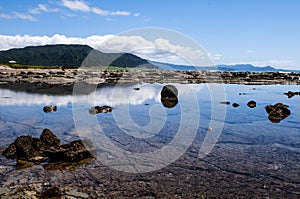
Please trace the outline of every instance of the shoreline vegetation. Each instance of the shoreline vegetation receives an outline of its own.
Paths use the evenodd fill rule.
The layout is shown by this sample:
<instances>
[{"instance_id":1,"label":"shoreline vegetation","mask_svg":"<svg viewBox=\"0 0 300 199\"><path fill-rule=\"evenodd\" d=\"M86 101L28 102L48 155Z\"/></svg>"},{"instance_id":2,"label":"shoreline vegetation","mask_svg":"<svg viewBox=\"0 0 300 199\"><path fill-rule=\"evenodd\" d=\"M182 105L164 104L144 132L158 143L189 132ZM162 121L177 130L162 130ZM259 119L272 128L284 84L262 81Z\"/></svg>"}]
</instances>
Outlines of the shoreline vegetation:
<instances>
[{"instance_id":1,"label":"shoreline vegetation","mask_svg":"<svg viewBox=\"0 0 300 199\"><path fill-rule=\"evenodd\" d=\"M132 68L126 68L110 66L106 67L102 66L73 68L74 67L43 66L12 64L0 64L0 83L15 83L44 84L52 86L68 85L72 85L78 82L81 82L94 85L111 83L114 84L145 82L143 83L172 83L189 84L212 83L240 84L251 85L290 84L299 85L300 83L300 73L260 72L231 72L209 71L179 71L154 69Z\"/></svg>"}]
</instances>

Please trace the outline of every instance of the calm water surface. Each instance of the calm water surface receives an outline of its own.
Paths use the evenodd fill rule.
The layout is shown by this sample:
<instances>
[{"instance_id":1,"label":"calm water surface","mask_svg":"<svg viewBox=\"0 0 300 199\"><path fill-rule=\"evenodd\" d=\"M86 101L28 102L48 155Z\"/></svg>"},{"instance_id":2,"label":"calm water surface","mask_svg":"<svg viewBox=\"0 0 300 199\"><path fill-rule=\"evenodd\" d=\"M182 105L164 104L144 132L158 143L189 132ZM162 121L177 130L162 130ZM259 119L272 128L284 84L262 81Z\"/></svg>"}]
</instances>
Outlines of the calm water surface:
<instances>
[{"instance_id":1,"label":"calm water surface","mask_svg":"<svg viewBox=\"0 0 300 199\"><path fill-rule=\"evenodd\" d=\"M299 187L300 181L299 177L300 143L300 96L295 96L290 99L282 93L289 91L299 91L300 87L296 85L216 85L225 90L219 95L213 94L212 85L201 84L197 85L174 85L178 90L178 104L171 108L164 107L161 101L160 93L164 85L160 84L134 84L136 85L110 86L99 87L93 92L86 94L55 94L39 93L9 89L2 86L0 90L0 148L5 148L20 135L30 135L38 137L44 128L49 128L61 139L62 144L81 138L87 138L93 140L95 146L99 145L98 129L118 148L133 153L149 153L162 149L165 145L169 145L176 136L182 123L185 129L192 129L196 126L195 132L185 132L181 137L184 151L192 157L197 158L206 135L213 132L217 129L221 129L213 149L204 160L220 168L232 168L237 173L249 172L254 169L254 173L262 172L266 176L273 177L287 183L294 183L291 193L298 195L296 191ZM269 121L264 106L272 105L278 102L287 104L292 114L277 124ZM114 110L110 113L103 113L96 115L89 115L88 109L97 105L110 105ZM46 105L57 105L57 112L51 113L44 113L42 107ZM101 163L110 166L109 158L115 158L113 153L104 152L106 159ZM250 108L246 105L251 99L257 102L256 108ZM180 162L189 166L194 165L193 161L189 159ZM13 170L1 170L0 179ZM7 160L1 156L0 163L5 166ZM230 105L221 104L222 101L230 101ZM231 103L239 103L239 107L234 108ZM121 171L123 167L117 167L113 168ZM192 138L191 142L183 140ZM278 190L278 194L285 189ZM218 123L210 123L214 120ZM238 165L236 169L234 165Z\"/></svg>"}]
</instances>

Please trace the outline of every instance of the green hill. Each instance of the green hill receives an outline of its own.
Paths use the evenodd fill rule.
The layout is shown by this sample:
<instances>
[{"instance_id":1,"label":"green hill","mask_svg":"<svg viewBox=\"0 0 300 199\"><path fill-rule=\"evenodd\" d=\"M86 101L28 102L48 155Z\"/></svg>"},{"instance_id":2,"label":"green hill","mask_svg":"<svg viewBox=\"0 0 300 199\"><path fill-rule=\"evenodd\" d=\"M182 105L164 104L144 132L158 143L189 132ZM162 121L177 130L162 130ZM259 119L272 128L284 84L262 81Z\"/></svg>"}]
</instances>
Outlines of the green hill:
<instances>
[{"instance_id":1,"label":"green hill","mask_svg":"<svg viewBox=\"0 0 300 199\"><path fill-rule=\"evenodd\" d=\"M139 57L132 54L126 53L104 53L96 50L86 45L70 45L60 44L58 45L32 46L26 47L24 48L12 49L4 51L0 51L0 63L5 63L6 65L10 61L15 61L19 64L26 65L49 66L55 66L74 67L87 66L85 67L94 66L105 66L128 67L135 67L158 68L145 60Z\"/></svg>"}]
</instances>

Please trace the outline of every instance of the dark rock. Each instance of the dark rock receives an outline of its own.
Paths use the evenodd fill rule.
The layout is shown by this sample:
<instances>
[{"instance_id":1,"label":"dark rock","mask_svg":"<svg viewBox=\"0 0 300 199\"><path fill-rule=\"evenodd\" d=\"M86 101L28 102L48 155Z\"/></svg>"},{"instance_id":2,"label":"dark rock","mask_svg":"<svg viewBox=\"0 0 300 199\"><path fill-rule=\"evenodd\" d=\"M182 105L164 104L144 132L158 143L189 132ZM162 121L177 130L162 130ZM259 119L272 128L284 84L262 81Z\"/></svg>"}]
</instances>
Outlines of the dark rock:
<instances>
[{"instance_id":1,"label":"dark rock","mask_svg":"<svg viewBox=\"0 0 300 199\"><path fill-rule=\"evenodd\" d=\"M0 148L0 153L3 153L5 150L5 148Z\"/></svg>"},{"instance_id":2,"label":"dark rock","mask_svg":"<svg viewBox=\"0 0 300 199\"><path fill-rule=\"evenodd\" d=\"M251 102L250 100L247 104L248 107L252 108L256 107L256 102L252 100Z\"/></svg>"},{"instance_id":3,"label":"dark rock","mask_svg":"<svg viewBox=\"0 0 300 199\"><path fill-rule=\"evenodd\" d=\"M178 91L176 87L172 85L165 85L162 90L161 93L161 98L169 98L176 97L177 99L178 95Z\"/></svg>"},{"instance_id":4,"label":"dark rock","mask_svg":"<svg viewBox=\"0 0 300 199\"><path fill-rule=\"evenodd\" d=\"M77 168L86 163L90 161L95 157L96 151L91 142L78 140L72 142L64 145L60 145L60 140L48 129L44 129L40 137L40 139L29 136L21 136L16 139L10 146L3 151L2 155L9 159L17 159L16 165L17 169L22 169L30 167L39 164L48 160L49 165L51 162L50 168L56 167L61 169L66 168Z\"/></svg>"},{"instance_id":5,"label":"dark rock","mask_svg":"<svg viewBox=\"0 0 300 199\"><path fill-rule=\"evenodd\" d=\"M89 109L89 113L93 115L100 113L105 113L112 112L112 107L105 105L103 106L99 106L91 107L93 108Z\"/></svg>"},{"instance_id":6,"label":"dark rock","mask_svg":"<svg viewBox=\"0 0 300 199\"><path fill-rule=\"evenodd\" d=\"M164 86L161 92L161 101L164 107L168 108L172 108L176 106L178 102L178 91L176 87L172 85L168 85Z\"/></svg>"},{"instance_id":7,"label":"dark rock","mask_svg":"<svg viewBox=\"0 0 300 199\"><path fill-rule=\"evenodd\" d=\"M233 103L232 106L236 108L237 107L239 107L239 104L237 103Z\"/></svg>"},{"instance_id":8,"label":"dark rock","mask_svg":"<svg viewBox=\"0 0 300 199\"><path fill-rule=\"evenodd\" d=\"M7 148L3 151L2 155L8 159L13 159L17 158L16 147L14 143L13 143L11 144L10 144L8 148Z\"/></svg>"},{"instance_id":9,"label":"dark rock","mask_svg":"<svg viewBox=\"0 0 300 199\"><path fill-rule=\"evenodd\" d=\"M296 95L300 95L300 92L296 92L288 91L287 93L283 93L289 97L287 98L291 98L295 96Z\"/></svg>"},{"instance_id":10,"label":"dark rock","mask_svg":"<svg viewBox=\"0 0 300 199\"><path fill-rule=\"evenodd\" d=\"M75 170L86 164L87 164L93 160L94 160L94 157L90 157L83 159L76 162L57 161L50 161L42 167L45 167L43 168L49 171L55 171L59 170L62 171L67 170L71 170L69 171Z\"/></svg>"},{"instance_id":11,"label":"dark rock","mask_svg":"<svg viewBox=\"0 0 300 199\"><path fill-rule=\"evenodd\" d=\"M46 143L45 143L38 138L31 138L33 139L32 143L32 147L37 151L42 151L46 149L47 148L49 148Z\"/></svg>"},{"instance_id":12,"label":"dark rock","mask_svg":"<svg viewBox=\"0 0 300 199\"><path fill-rule=\"evenodd\" d=\"M40 137L40 140L46 144L47 146L52 147L58 147L60 145L60 141L59 138L48 129L44 129Z\"/></svg>"},{"instance_id":13,"label":"dark rock","mask_svg":"<svg viewBox=\"0 0 300 199\"><path fill-rule=\"evenodd\" d=\"M134 90L138 91L139 90L141 89L139 88L134 88Z\"/></svg>"},{"instance_id":14,"label":"dark rock","mask_svg":"<svg viewBox=\"0 0 300 199\"><path fill-rule=\"evenodd\" d=\"M39 161L37 160L35 161L34 159L26 160L21 159L17 159L16 168L18 170L20 170L28 168L33 166L38 165L42 162L48 159L44 158L43 159L39 159Z\"/></svg>"},{"instance_id":15,"label":"dark rock","mask_svg":"<svg viewBox=\"0 0 300 199\"><path fill-rule=\"evenodd\" d=\"M228 101L224 101L220 102L220 104L230 105L230 102Z\"/></svg>"},{"instance_id":16,"label":"dark rock","mask_svg":"<svg viewBox=\"0 0 300 199\"><path fill-rule=\"evenodd\" d=\"M161 101L164 107L168 108L172 108L176 106L178 103L178 98L161 98Z\"/></svg>"},{"instance_id":17,"label":"dark rock","mask_svg":"<svg viewBox=\"0 0 300 199\"><path fill-rule=\"evenodd\" d=\"M268 119L273 123L278 123L282 120L288 117L291 113L289 109L288 110L289 106L281 103L278 103L274 105L267 105L265 108L266 112L269 114Z\"/></svg>"},{"instance_id":18,"label":"dark rock","mask_svg":"<svg viewBox=\"0 0 300 199\"><path fill-rule=\"evenodd\" d=\"M43 109L44 112L47 113L52 112L56 112L57 110L57 106L49 105L50 106L45 106Z\"/></svg>"},{"instance_id":19,"label":"dark rock","mask_svg":"<svg viewBox=\"0 0 300 199\"><path fill-rule=\"evenodd\" d=\"M82 160L91 157L96 157L93 155L96 151L91 142L85 141L77 140L67 144L61 145L60 147L56 148L50 148L52 149L44 151L45 156L49 157L50 158L50 162L62 161L67 162L73 162Z\"/></svg>"},{"instance_id":20,"label":"dark rock","mask_svg":"<svg viewBox=\"0 0 300 199\"><path fill-rule=\"evenodd\" d=\"M40 155L41 152L40 151L45 148L45 144L37 138L33 138L30 136L20 136L2 153L3 156L9 159L13 159L18 158L16 159L21 159L25 160L26 159L28 160L36 156Z\"/></svg>"},{"instance_id":21,"label":"dark rock","mask_svg":"<svg viewBox=\"0 0 300 199\"><path fill-rule=\"evenodd\" d=\"M54 187L50 188L43 192L40 197L42 199L57 199L62 198L62 194L61 190L57 187Z\"/></svg>"},{"instance_id":22,"label":"dark rock","mask_svg":"<svg viewBox=\"0 0 300 199\"><path fill-rule=\"evenodd\" d=\"M14 143L14 144L16 147L17 158L25 159L29 159L29 158L33 157L36 152L32 145L33 141L33 138L30 136L21 136L19 137L18 137Z\"/></svg>"}]
</instances>

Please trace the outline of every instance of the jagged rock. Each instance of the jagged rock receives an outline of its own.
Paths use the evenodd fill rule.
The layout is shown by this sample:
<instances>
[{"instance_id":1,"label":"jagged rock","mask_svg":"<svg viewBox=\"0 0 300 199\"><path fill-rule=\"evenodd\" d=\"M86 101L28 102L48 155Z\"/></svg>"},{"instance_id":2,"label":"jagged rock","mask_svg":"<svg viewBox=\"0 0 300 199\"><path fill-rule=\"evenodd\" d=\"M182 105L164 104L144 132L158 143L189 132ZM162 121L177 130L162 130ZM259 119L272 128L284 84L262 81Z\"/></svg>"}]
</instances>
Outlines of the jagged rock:
<instances>
[{"instance_id":1,"label":"jagged rock","mask_svg":"<svg viewBox=\"0 0 300 199\"><path fill-rule=\"evenodd\" d=\"M283 93L289 97L287 98L291 98L295 96L296 95L300 95L300 92L296 92L288 91L287 93Z\"/></svg>"},{"instance_id":2,"label":"jagged rock","mask_svg":"<svg viewBox=\"0 0 300 199\"><path fill-rule=\"evenodd\" d=\"M96 151L91 142L78 140L72 142L68 144L60 145L60 141L57 136L52 133L49 129L44 129L40 137L41 138L34 138L31 136L21 136L16 139L10 146L3 151L2 155L9 159L17 159L16 165L17 169L22 169L30 167L39 164L48 160L48 163L53 163L48 167L53 168L53 165L58 168L77 168L85 163L89 162L93 158L95 157ZM59 166L60 163L63 166Z\"/></svg>"},{"instance_id":3,"label":"jagged rock","mask_svg":"<svg viewBox=\"0 0 300 199\"><path fill-rule=\"evenodd\" d=\"M224 101L220 102L220 104L230 105L230 102L228 101Z\"/></svg>"},{"instance_id":4,"label":"jagged rock","mask_svg":"<svg viewBox=\"0 0 300 199\"><path fill-rule=\"evenodd\" d=\"M62 161L67 162L73 162L82 160L90 157L94 157L95 156L91 154L95 154L96 149L93 147L91 142L87 141L75 140L77 141L70 142L72 143L62 145L57 148L50 148L52 149L44 151L45 156L46 156L50 158L50 162Z\"/></svg>"},{"instance_id":5,"label":"jagged rock","mask_svg":"<svg viewBox=\"0 0 300 199\"><path fill-rule=\"evenodd\" d=\"M47 146L52 147L58 147L60 145L60 141L59 138L48 129L44 129L40 137L40 140L46 144Z\"/></svg>"},{"instance_id":6,"label":"jagged rock","mask_svg":"<svg viewBox=\"0 0 300 199\"><path fill-rule=\"evenodd\" d=\"M7 148L3 151L2 155L8 159L13 159L17 158L16 147L14 143L13 143L11 144L10 144L8 148Z\"/></svg>"},{"instance_id":7,"label":"jagged rock","mask_svg":"<svg viewBox=\"0 0 300 199\"><path fill-rule=\"evenodd\" d=\"M2 153L3 156L9 159L19 158L24 159L28 159L34 156L36 153L37 152L33 145L33 138L30 136L20 136Z\"/></svg>"},{"instance_id":8,"label":"jagged rock","mask_svg":"<svg viewBox=\"0 0 300 199\"><path fill-rule=\"evenodd\" d=\"M56 112L57 110L57 106L49 105L50 106L45 106L43 109L44 112L47 113L52 112Z\"/></svg>"},{"instance_id":9,"label":"jagged rock","mask_svg":"<svg viewBox=\"0 0 300 199\"><path fill-rule=\"evenodd\" d=\"M105 105L103 106L99 106L91 107L93 108L89 109L89 113L93 115L100 113L105 113L112 112L112 107Z\"/></svg>"},{"instance_id":10,"label":"jagged rock","mask_svg":"<svg viewBox=\"0 0 300 199\"><path fill-rule=\"evenodd\" d=\"M240 105L237 103L233 103L232 106L236 108L237 107Z\"/></svg>"},{"instance_id":11,"label":"jagged rock","mask_svg":"<svg viewBox=\"0 0 300 199\"><path fill-rule=\"evenodd\" d=\"M268 119L273 123L278 123L282 120L288 117L291 113L289 109L288 110L289 106L282 103L277 103L274 105L267 105L265 108L266 112L269 114Z\"/></svg>"},{"instance_id":12,"label":"jagged rock","mask_svg":"<svg viewBox=\"0 0 300 199\"><path fill-rule=\"evenodd\" d=\"M248 107L252 108L256 107L256 102L252 100L251 102L250 100L247 104Z\"/></svg>"},{"instance_id":13,"label":"jagged rock","mask_svg":"<svg viewBox=\"0 0 300 199\"><path fill-rule=\"evenodd\" d=\"M164 107L168 108L172 108L176 106L178 102L178 91L176 87L172 85L168 85L164 86L161 92L161 101Z\"/></svg>"}]
</instances>

